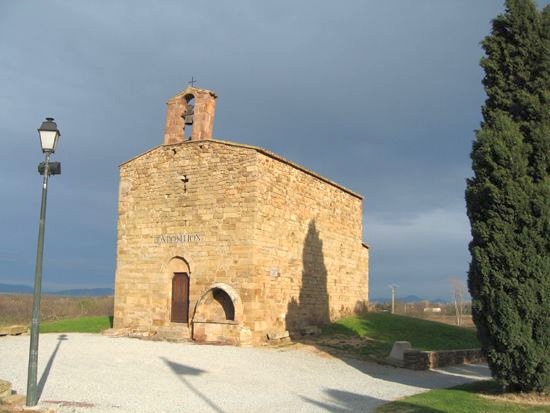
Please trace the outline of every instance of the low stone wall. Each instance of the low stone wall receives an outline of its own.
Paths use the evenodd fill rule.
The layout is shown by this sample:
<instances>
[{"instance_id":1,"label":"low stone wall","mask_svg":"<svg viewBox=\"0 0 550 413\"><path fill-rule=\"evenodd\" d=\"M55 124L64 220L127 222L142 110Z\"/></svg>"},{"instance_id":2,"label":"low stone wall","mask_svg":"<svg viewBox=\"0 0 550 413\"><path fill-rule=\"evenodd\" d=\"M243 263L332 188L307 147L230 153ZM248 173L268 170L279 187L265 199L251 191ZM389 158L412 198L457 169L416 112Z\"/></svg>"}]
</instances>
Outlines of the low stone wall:
<instances>
[{"instance_id":1,"label":"low stone wall","mask_svg":"<svg viewBox=\"0 0 550 413\"><path fill-rule=\"evenodd\" d=\"M464 349L460 350L430 351L423 351L415 350L405 351L403 357L403 367L415 370L425 370L451 365L467 363L477 363L484 362L485 360L481 353L481 349Z\"/></svg>"},{"instance_id":2,"label":"low stone wall","mask_svg":"<svg viewBox=\"0 0 550 413\"><path fill-rule=\"evenodd\" d=\"M25 395L17 394L12 391L12 385L10 382L0 379L0 412L23 412L32 411L38 413L42 410L37 410L34 408L29 408L30 410L25 409L22 407L26 399Z\"/></svg>"},{"instance_id":3,"label":"low stone wall","mask_svg":"<svg viewBox=\"0 0 550 413\"><path fill-rule=\"evenodd\" d=\"M28 333L29 328L27 326L17 325L11 325L13 326L0 327L0 336L13 335L19 335Z\"/></svg>"},{"instance_id":4,"label":"low stone wall","mask_svg":"<svg viewBox=\"0 0 550 413\"><path fill-rule=\"evenodd\" d=\"M237 323L228 321L224 322L198 321L194 321L192 337L196 342L236 345L246 345L251 344L252 338L250 329L241 326Z\"/></svg>"}]
</instances>

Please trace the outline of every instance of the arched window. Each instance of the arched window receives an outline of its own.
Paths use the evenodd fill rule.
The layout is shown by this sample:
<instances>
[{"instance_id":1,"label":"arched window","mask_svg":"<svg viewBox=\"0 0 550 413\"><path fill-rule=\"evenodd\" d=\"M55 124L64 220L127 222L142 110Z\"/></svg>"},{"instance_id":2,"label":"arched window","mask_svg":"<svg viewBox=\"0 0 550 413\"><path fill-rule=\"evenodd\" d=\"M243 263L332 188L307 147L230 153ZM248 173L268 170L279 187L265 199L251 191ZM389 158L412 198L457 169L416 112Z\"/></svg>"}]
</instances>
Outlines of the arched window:
<instances>
[{"instance_id":1,"label":"arched window","mask_svg":"<svg viewBox=\"0 0 550 413\"><path fill-rule=\"evenodd\" d=\"M184 133L183 131L184 137L188 140L192 139L193 134L194 114L195 104L194 106L195 98L192 94L188 94L185 96L186 104L186 109L182 116L184 120Z\"/></svg>"}]
</instances>

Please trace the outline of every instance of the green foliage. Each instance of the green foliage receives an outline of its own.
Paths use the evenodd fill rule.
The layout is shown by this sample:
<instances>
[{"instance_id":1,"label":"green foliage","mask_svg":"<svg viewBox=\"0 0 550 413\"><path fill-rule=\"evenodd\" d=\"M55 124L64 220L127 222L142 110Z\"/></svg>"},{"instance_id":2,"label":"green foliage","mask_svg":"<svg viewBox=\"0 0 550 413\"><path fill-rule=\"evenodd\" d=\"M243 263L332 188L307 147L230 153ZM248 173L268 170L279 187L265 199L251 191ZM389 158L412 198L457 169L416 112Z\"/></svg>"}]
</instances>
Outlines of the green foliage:
<instances>
[{"instance_id":1,"label":"green foliage","mask_svg":"<svg viewBox=\"0 0 550 413\"><path fill-rule=\"evenodd\" d=\"M85 317L74 319L63 320L41 323L40 328L40 333L63 333L70 332L93 333L98 333L112 327L112 317L106 316L97 316L93 317Z\"/></svg>"},{"instance_id":2,"label":"green foliage","mask_svg":"<svg viewBox=\"0 0 550 413\"><path fill-rule=\"evenodd\" d=\"M494 19L492 32L482 43L487 56L480 61L485 71L484 83L488 98L483 109L484 122L477 133L471 156L474 177L467 182L466 203L471 224L472 240L469 247L472 258L469 273L469 288L472 295L472 314L494 377L506 388L518 391L543 390L550 382L550 246L550 7L539 13L532 0L507 0L506 13Z\"/></svg>"},{"instance_id":3,"label":"green foliage","mask_svg":"<svg viewBox=\"0 0 550 413\"><path fill-rule=\"evenodd\" d=\"M376 410L377 413L395 413L399 412L416 413L484 413L488 412L495 413L517 413L521 412L530 413L543 413L548 412L548 406L533 406L491 399L481 396L481 394L495 395L499 393L500 387L495 381L482 381L474 383L463 385L448 389L437 389L422 393L383 405Z\"/></svg>"},{"instance_id":4,"label":"green foliage","mask_svg":"<svg viewBox=\"0 0 550 413\"><path fill-rule=\"evenodd\" d=\"M333 336L362 337L362 346L357 348L345 348L346 342L339 343L335 342L331 343L332 347L355 351L365 357L384 360L388 356L395 341L409 341L414 348L422 350L444 350L474 348L479 348L480 344L473 330L415 318L385 313L368 313L364 315L345 318L325 327L321 339L326 344L326 338Z\"/></svg>"},{"instance_id":5,"label":"green foliage","mask_svg":"<svg viewBox=\"0 0 550 413\"><path fill-rule=\"evenodd\" d=\"M537 77L537 70L540 62L541 28L541 15L532 0L506 0L506 13L495 18L492 25L492 34L484 39L482 44L487 56L481 59L481 65L485 71L485 77L483 81L488 98L483 112L486 121L490 121L494 112L499 111L508 112L515 121L524 121L537 118L536 91L536 85L534 81Z\"/></svg>"}]
</instances>

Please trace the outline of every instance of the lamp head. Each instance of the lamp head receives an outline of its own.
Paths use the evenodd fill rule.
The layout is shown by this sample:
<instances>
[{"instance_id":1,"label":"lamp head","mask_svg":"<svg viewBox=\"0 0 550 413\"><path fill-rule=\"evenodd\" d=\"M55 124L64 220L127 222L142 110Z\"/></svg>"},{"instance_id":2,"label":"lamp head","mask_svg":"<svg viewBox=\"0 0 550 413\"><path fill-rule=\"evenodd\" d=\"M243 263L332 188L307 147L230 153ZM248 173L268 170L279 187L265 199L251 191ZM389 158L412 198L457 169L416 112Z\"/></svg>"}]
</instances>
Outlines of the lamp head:
<instances>
[{"instance_id":1,"label":"lamp head","mask_svg":"<svg viewBox=\"0 0 550 413\"><path fill-rule=\"evenodd\" d=\"M54 118L48 117L41 125L38 130L41 143L42 151L45 153L54 153L60 136L60 133L55 122L54 123Z\"/></svg>"}]
</instances>

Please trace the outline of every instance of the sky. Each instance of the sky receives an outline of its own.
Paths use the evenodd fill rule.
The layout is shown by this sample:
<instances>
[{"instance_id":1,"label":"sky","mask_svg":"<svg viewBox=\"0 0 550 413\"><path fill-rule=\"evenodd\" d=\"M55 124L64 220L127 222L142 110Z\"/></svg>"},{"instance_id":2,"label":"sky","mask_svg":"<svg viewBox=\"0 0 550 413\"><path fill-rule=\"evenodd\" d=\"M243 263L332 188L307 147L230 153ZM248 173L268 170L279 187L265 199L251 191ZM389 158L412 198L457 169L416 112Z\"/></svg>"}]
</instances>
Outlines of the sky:
<instances>
[{"instance_id":1,"label":"sky","mask_svg":"<svg viewBox=\"0 0 550 413\"><path fill-rule=\"evenodd\" d=\"M0 178L1 192L0 283L33 284L40 203L41 179L36 166L43 159L36 130L47 115L55 118L62 135L53 160L62 163L62 175L51 177L48 194L43 285L46 290L114 286L119 164L163 142L166 100L185 88L193 75L200 86L218 93L214 137L264 147L364 195L364 240L370 247L370 297L390 296L389 284L398 284L397 296L413 294L429 298L450 296L449 277L465 280L470 257L467 249L470 233L464 199L465 182L471 173L469 154L485 97L479 60L484 55L479 43L490 31L490 20L503 11L503 0L467 0L289 1L265 2L235 0L230 2L146 1L0 1Z\"/></svg>"}]
</instances>

